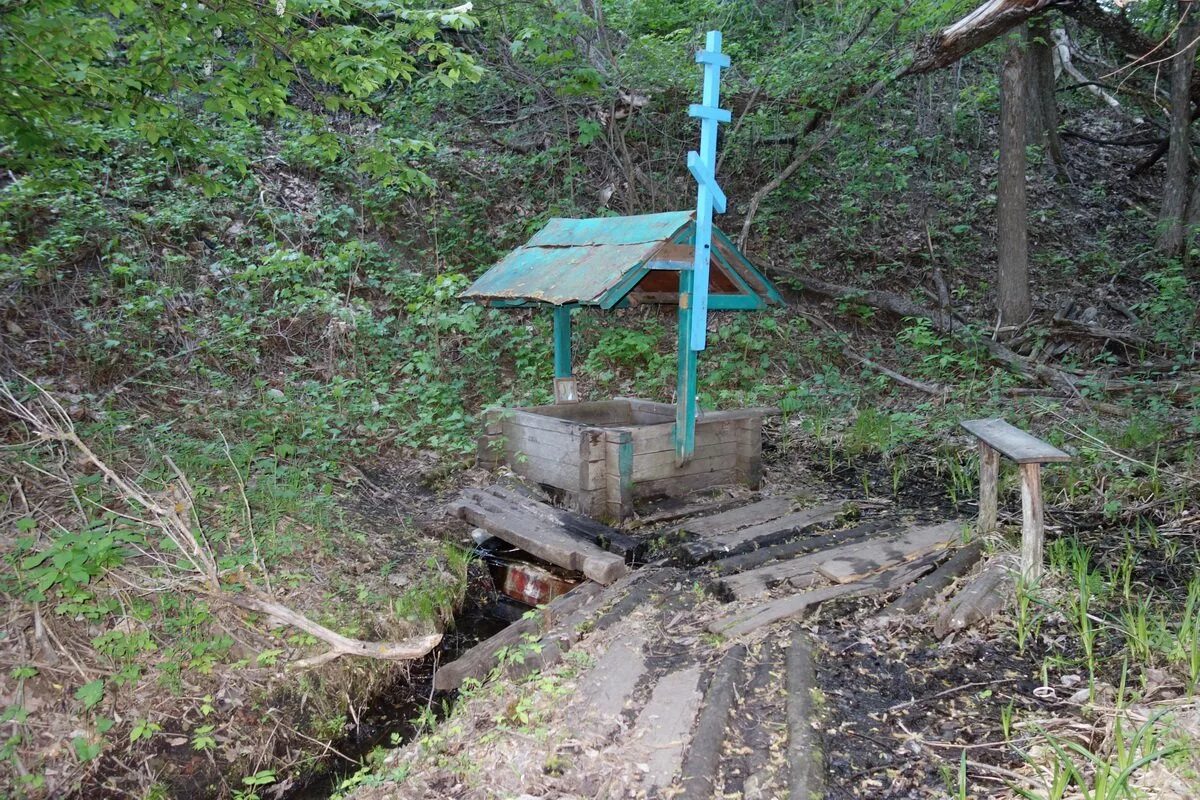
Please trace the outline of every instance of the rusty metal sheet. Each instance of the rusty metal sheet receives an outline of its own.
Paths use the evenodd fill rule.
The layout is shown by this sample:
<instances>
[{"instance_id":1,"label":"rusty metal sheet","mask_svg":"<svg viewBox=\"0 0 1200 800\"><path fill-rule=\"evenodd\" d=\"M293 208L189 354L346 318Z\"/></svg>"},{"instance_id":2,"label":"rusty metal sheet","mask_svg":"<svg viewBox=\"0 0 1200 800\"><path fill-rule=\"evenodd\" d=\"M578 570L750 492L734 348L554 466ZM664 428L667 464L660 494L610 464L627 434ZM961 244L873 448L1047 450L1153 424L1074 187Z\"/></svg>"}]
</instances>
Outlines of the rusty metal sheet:
<instances>
[{"instance_id":1,"label":"rusty metal sheet","mask_svg":"<svg viewBox=\"0 0 1200 800\"><path fill-rule=\"evenodd\" d=\"M542 605L570 591L579 582L565 579L533 564L520 562L513 562L504 567L502 584L498 587L502 593L510 598L530 606Z\"/></svg>"}]
</instances>

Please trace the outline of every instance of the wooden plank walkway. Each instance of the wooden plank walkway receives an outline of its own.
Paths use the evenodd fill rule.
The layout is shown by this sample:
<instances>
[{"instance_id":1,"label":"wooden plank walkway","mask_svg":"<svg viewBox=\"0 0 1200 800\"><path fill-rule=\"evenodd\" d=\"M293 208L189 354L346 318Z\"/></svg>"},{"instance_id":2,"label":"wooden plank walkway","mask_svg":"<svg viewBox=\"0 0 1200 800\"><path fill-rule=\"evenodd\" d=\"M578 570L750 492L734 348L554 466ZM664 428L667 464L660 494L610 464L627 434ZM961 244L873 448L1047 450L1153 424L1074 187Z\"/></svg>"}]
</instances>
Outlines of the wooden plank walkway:
<instances>
[{"instance_id":1,"label":"wooden plank walkway","mask_svg":"<svg viewBox=\"0 0 1200 800\"><path fill-rule=\"evenodd\" d=\"M590 580L437 671L434 688L452 692L467 676L483 680L518 680L534 671L555 671L569 649L583 649L580 659L570 658L569 682L545 702L539 724L562 734L532 739L496 731L487 749L534 768L494 772L518 782L495 788L507 794L703 798L742 796L807 798L822 790L821 740L813 724L814 647L794 623L829 602L872 595L895 597L930 576L887 609L890 616L908 613L947 590L981 555L978 544L958 548L967 523L957 520L921 525L881 513L842 530L832 530L845 505L837 501L799 510L788 496L779 496L664 525L691 533L704 548L702 558L660 561L616 578L606 587ZM467 491L455 506L484 512L463 515L473 523L484 516L503 519L502 531L520 541L544 537L545 528L571 542L567 563L579 553L623 559L600 545L634 552L640 544L560 516L533 498L494 488ZM933 610L949 630L964 626L988 588L1003 583L1005 572L995 565L964 594L962 603ZM518 645L527 649L524 661L497 669L499 649ZM706 583L724 588L728 601L690 589ZM475 692L472 703L506 696L499 692ZM538 751L543 742L564 741L558 750ZM560 776L539 766L563 763Z\"/></svg>"}]
</instances>

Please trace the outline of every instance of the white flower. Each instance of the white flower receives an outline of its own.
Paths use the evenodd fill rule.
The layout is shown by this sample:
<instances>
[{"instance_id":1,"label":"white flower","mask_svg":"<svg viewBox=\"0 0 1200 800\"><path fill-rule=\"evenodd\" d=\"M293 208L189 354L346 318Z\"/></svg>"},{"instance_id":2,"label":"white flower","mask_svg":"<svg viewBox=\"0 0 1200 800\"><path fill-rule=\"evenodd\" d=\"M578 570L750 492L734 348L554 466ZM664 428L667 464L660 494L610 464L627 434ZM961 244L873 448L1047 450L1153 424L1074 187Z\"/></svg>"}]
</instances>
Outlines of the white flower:
<instances>
[{"instance_id":1,"label":"white flower","mask_svg":"<svg viewBox=\"0 0 1200 800\"><path fill-rule=\"evenodd\" d=\"M286 10L286 0L276 0L275 7L275 11L277 16L283 16Z\"/></svg>"}]
</instances>

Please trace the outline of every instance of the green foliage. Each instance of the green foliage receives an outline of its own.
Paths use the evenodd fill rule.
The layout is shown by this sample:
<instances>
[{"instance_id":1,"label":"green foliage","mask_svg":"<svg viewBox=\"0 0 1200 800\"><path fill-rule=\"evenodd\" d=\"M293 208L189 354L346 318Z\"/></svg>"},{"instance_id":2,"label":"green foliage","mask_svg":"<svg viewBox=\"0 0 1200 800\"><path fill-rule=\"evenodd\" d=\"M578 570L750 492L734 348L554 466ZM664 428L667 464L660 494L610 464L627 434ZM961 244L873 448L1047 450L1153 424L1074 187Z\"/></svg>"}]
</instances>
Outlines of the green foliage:
<instances>
[{"instance_id":1,"label":"green foliage","mask_svg":"<svg viewBox=\"0 0 1200 800\"><path fill-rule=\"evenodd\" d=\"M1195 341L1200 323L1197 303L1189 293L1189 283L1181 264L1173 262L1162 269L1146 273L1145 278L1157 291L1156 295L1139 304L1138 308L1146 317L1156 341L1178 347Z\"/></svg>"},{"instance_id":2,"label":"green foliage","mask_svg":"<svg viewBox=\"0 0 1200 800\"><path fill-rule=\"evenodd\" d=\"M41 602L52 598L56 600L54 607L58 614L80 614L94 619L112 608L110 600L97 600L92 588L93 582L109 570L123 563L130 553L129 545L140 543L143 537L136 532L121 528L111 519L99 519L77 532L62 531L52 534L50 542L37 549L34 540L28 536L8 559L16 565L13 578L5 577L4 582L15 581L15 588L29 602Z\"/></svg>"},{"instance_id":3,"label":"green foliage","mask_svg":"<svg viewBox=\"0 0 1200 800\"><path fill-rule=\"evenodd\" d=\"M74 694L75 698L81 702L85 710L90 709L96 705L103 699L105 690L105 682L101 679L97 679L89 682L83 685L76 690Z\"/></svg>"},{"instance_id":4,"label":"green foliage","mask_svg":"<svg viewBox=\"0 0 1200 800\"><path fill-rule=\"evenodd\" d=\"M45 158L97 152L111 146L113 133L129 130L160 152L181 151L209 157L242 173L248 166L243 154L223 146L211 131L221 125L250 129L258 117L296 118L304 113L296 102L297 88L324 109L373 113L381 91L393 83L421 78L448 84L477 77L477 67L442 38L442 29L463 30L474 24L465 14L326 0L278 0L274 3L141 3L130 0L55 1L5 6L0 12L0 71L9 90L0 117L0 139L15 147L21 169L45 166Z\"/></svg>"}]
</instances>

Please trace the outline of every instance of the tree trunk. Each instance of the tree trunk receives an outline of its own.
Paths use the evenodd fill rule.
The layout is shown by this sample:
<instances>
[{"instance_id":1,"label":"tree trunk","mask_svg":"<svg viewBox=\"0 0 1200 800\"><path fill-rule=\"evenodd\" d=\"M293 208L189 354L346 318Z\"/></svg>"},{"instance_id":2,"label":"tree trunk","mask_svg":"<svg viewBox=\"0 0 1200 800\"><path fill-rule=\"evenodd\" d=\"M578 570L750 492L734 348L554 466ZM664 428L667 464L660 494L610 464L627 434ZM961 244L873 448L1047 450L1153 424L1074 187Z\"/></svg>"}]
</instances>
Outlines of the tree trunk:
<instances>
[{"instance_id":1,"label":"tree trunk","mask_svg":"<svg viewBox=\"0 0 1200 800\"><path fill-rule=\"evenodd\" d=\"M1020 43L1014 39L1003 62L1001 73L1001 107L999 140L999 164L997 198L998 228L998 268L997 301L1001 325L1021 325L1030 317L1031 309L1027 254L1027 216L1025 143L1027 126L1026 121L1025 77L1022 68L1025 62Z\"/></svg>"},{"instance_id":2,"label":"tree trunk","mask_svg":"<svg viewBox=\"0 0 1200 800\"><path fill-rule=\"evenodd\" d=\"M1191 120L1191 81L1196 52L1196 38L1200 28L1197 22L1200 15L1194 11L1192 1L1180 1L1179 6L1180 20L1175 43L1176 51L1171 61L1171 116L1167 167L1160 218L1161 231L1157 245L1163 254L1172 257L1180 255L1183 249L1185 214L1188 199L1191 150L1189 131Z\"/></svg>"},{"instance_id":3,"label":"tree trunk","mask_svg":"<svg viewBox=\"0 0 1200 800\"><path fill-rule=\"evenodd\" d=\"M1055 170L1061 174L1065 169L1065 160L1058 128L1059 120L1055 98L1055 84L1052 35L1048 19L1044 15L1031 19L1025 28L1025 43L1027 88L1029 92L1028 103L1028 144L1041 147Z\"/></svg>"},{"instance_id":4,"label":"tree trunk","mask_svg":"<svg viewBox=\"0 0 1200 800\"><path fill-rule=\"evenodd\" d=\"M913 61L904 74L920 74L944 67L954 63L965 55L981 47L1014 27L1023 24L1027 19L1054 4L1054 0L986 0L959 20L924 40L918 47Z\"/></svg>"}]
</instances>

